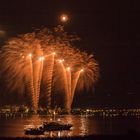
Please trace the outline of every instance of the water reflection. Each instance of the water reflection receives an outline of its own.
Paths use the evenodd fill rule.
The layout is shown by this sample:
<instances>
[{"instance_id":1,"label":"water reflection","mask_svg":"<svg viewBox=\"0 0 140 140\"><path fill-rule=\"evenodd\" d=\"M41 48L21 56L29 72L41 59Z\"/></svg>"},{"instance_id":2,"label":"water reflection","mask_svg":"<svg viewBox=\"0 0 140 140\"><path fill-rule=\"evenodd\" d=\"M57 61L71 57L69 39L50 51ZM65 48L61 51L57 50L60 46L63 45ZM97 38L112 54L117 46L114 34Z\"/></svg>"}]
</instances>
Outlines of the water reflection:
<instances>
[{"instance_id":1,"label":"water reflection","mask_svg":"<svg viewBox=\"0 0 140 140\"><path fill-rule=\"evenodd\" d=\"M100 130L98 126L98 121L92 117L82 116L78 115L80 116L66 115L68 116L58 116L54 119L57 121L65 123L69 123L73 125L73 126L70 131L59 131L49 132L45 132L45 136L54 137L72 136L82 136L96 134L100 133ZM44 121L52 121L52 120L51 116L33 116L33 117L29 119L29 123L30 121L30 119L35 121L35 123L32 123L38 125L42 123Z\"/></svg>"},{"instance_id":2,"label":"water reflection","mask_svg":"<svg viewBox=\"0 0 140 140\"><path fill-rule=\"evenodd\" d=\"M108 119L100 118L96 118L91 116L85 117L87 116L78 116L69 115L65 116L56 116L55 120L65 123L71 123L73 126L71 130L69 131L61 131L47 132L46 131L44 135L38 136L36 137L59 137L68 136L66 137L73 136L80 136L96 134L126 134L128 129L130 128L134 128L138 130L140 130L140 121L135 119L130 119L132 120L126 119L114 119L112 118ZM51 118L52 120L51 116L44 116L35 115L28 117L18 118L0 119L0 137L8 137L6 136L13 137L35 137L33 136L26 136L24 133L24 128L28 126L29 125L33 125L37 126L41 124L45 121L50 121Z\"/></svg>"},{"instance_id":3,"label":"water reflection","mask_svg":"<svg viewBox=\"0 0 140 140\"><path fill-rule=\"evenodd\" d=\"M45 132L44 137L52 137L50 138L55 137L62 137L67 136L67 137L71 136L69 131L51 131L49 132Z\"/></svg>"}]
</instances>

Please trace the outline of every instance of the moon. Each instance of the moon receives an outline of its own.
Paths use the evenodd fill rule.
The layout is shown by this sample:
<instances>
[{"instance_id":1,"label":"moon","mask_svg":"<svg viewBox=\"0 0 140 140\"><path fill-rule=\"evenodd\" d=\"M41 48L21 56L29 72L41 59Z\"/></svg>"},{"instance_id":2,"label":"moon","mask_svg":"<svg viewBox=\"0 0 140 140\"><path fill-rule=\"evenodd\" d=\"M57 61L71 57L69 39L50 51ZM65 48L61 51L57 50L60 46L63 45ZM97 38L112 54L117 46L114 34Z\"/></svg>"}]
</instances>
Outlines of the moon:
<instances>
[{"instance_id":1,"label":"moon","mask_svg":"<svg viewBox=\"0 0 140 140\"><path fill-rule=\"evenodd\" d=\"M61 22L67 22L68 20L68 15L64 14L63 13L60 17Z\"/></svg>"}]
</instances>

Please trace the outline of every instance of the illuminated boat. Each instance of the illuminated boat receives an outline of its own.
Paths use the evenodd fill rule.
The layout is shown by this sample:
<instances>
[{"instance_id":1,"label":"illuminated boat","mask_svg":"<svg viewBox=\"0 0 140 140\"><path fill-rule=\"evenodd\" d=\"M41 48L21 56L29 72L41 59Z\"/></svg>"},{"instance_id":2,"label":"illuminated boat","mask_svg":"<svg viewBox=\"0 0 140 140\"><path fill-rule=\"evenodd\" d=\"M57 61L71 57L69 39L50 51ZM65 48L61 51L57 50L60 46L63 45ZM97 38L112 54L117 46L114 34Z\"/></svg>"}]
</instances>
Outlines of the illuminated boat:
<instances>
[{"instance_id":1,"label":"illuminated boat","mask_svg":"<svg viewBox=\"0 0 140 140\"><path fill-rule=\"evenodd\" d=\"M41 127L45 130L43 131L59 131L66 130L70 130L70 129L72 126L72 124L65 124L58 122L53 122L55 121L51 122L43 122L43 126Z\"/></svg>"}]
</instances>

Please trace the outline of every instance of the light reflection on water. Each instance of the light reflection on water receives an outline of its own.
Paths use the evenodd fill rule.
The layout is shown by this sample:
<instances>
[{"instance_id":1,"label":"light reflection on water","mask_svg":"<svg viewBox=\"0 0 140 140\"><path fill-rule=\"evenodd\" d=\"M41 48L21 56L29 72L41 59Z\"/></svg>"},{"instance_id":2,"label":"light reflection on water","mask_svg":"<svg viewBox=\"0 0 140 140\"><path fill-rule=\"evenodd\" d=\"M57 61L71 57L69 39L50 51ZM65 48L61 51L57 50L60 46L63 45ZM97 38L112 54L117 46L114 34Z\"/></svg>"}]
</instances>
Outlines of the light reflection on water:
<instances>
[{"instance_id":1,"label":"light reflection on water","mask_svg":"<svg viewBox=\"0 0 140 140\"><path fill-rule=\"evenodd\" d=\"M70 131L59 131L49 132L45 132L45 134L40 136L34 136L37 137L54 137L73 136L80 136L96 134L126 134L129 128L130 129L137 129L139 132L140 128L140 121L136 119L112 119L97 118L89 116L90 117L80 116L67 115L65 116L58 116L54 119L56 120L65 123L70 123L74 125ZM50 121L51 117L52 116L43 116L33 115L33 116L22 118L14 118L4 119L0 119L0 137L8 137L6 136L13 137L35 137L33 136L26 136L24 133L24 128L28 126L29 125L33 125L37 126L41 124L42 124L43 121Z\"/></svg>"}]
</instances>

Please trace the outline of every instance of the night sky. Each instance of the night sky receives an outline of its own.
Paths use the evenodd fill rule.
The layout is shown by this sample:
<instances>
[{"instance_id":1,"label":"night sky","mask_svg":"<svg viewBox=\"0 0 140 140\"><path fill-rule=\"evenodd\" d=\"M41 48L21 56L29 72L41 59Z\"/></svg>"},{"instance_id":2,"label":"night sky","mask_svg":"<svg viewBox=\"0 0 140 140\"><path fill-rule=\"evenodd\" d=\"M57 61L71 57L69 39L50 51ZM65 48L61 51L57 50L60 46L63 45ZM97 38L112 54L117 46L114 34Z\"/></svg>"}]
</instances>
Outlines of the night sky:
<instances>
[{"instance_id":1,"label":"night sky","mask_svg":"<svg viewBox=\"0 0 140 140\"><path fill-rule=\"evenodd\" d=\"M100 66L100 77L99 81L96 85L94 93L85 94L77 95L74 102L74 106L110 106L114 107L123 106L127 107L140 106L139 102L140 98L140 30L140 12L139 3L135 1L123 1L103 0L105 1L97 0L53 0L46 0L42 1L20 0L15 1L13 0L5 1L7 0L0 0L0 43L3 44L3 41L9 38L9 37L18 35L18 34L30 32L37 28L41 28L42 26L51 28L60 24L62 24L59 19L59 16L64 13L68 15L70 19L67 23L63 24L65 26L65 30L70 33L76 33L81 39L80 45L78 46L81 50L85 50L90 53L93 53Z\"/></svg>"}]
</instances>

